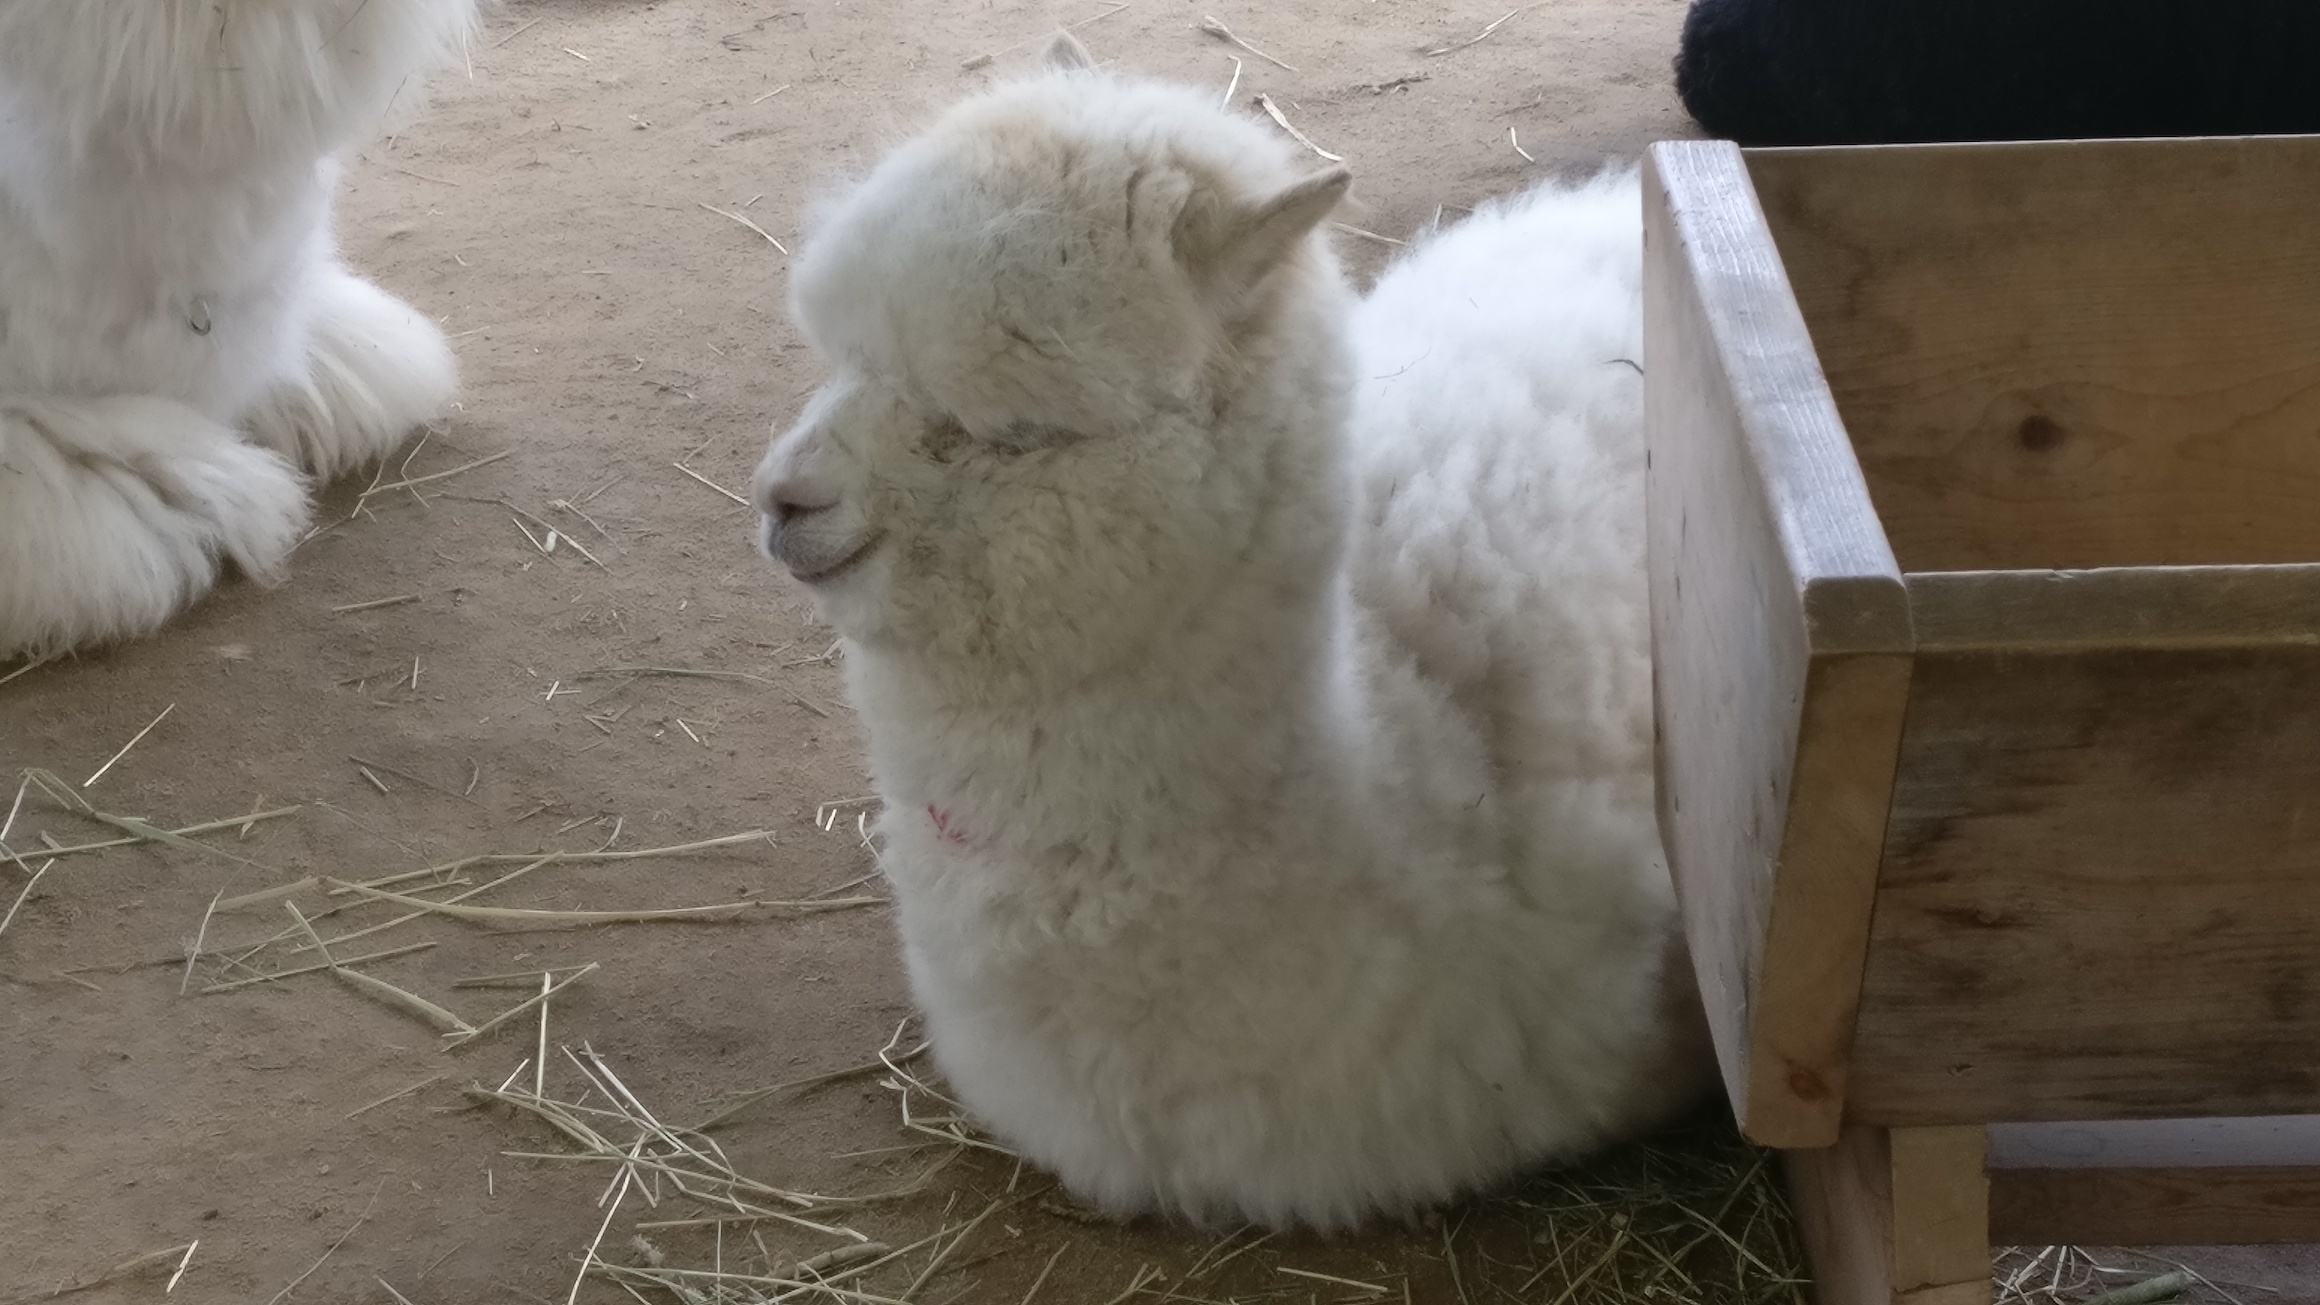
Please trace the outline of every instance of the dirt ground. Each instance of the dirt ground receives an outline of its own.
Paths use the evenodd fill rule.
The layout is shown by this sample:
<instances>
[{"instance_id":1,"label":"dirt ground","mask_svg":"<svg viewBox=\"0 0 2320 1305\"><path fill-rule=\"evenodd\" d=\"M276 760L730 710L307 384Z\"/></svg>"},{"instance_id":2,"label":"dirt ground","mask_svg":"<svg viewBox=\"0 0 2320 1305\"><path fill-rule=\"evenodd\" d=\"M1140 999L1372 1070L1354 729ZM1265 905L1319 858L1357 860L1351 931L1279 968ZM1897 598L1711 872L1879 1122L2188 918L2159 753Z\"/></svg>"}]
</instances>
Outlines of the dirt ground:
<instances>
[{"instance_id":1,"label":"dirt ground","mask_svg":"<svg viewBox=\"0 0 2320 1305\"><path fill-rule=\"evenodd\" d=\"M464 402L380 481L442 477L359 501L361 481L330 490L331 528L302 547L280 589L231 582L155 640L32 670L0 688L0 775L42 766L78 785L158 715L162 719L84 793L99 808L172 828L296 804L297 813L208 836L226 855L152 846L58 859L0 940L0 1303L76 1286L79 1302L157 1301L177 1260L98 1282L114 1265L199 1240L170 1299L205 1301L569 1301L608 1169L505 1154L565 1150L539 1122L462 1098L468 1082L499 1083L536 1051L531 1014L450 1053L413 1013L318 973L201 996L241 971L183 964L190 944L255 943L292 924L275 899L203 919L211 902L310 875L370 879L484 852L651 848L764 830L745 844L648 860L552 864L483 900L502 906L628 910L877 891L854 821L864 792L857 729L805 598L750 550L751 514L730 497L816 377L784 314L785 255L734 213L789 244L808 205L941 105L1024 62L1056 25L1074 22L1101 59L1225 90L1239 57L1238 99L1267 91L1304 132L1356 170L1352 224L1395 238L1478 198L1690 130L1667 84L1682 0L1549 0L1456 50L1507 12L1508 0L895 4L746 0L516 0L498 11L423 116L360 156L343 198L343 238L354 263L445 322L465 364ZM554 1045L593 1046L647 1102L690 1120L730 1093L865 1063L910 1013L884 910L869 906L814 914L750 912L742 921L516 929L427 917L337 951L434 944L364 968L480 1020L523 994L451 987L456 977L600 963L551 1005L548 1092L578 1096L582 1074ZM999 1157L969 1156L911 1201L862 1213L855 1226L898 1244L990 1208L1000 1211L920 1299L1016 1302L1049 1265L1042 1300L1107 1303L1150 1267L1179 1283L1216 1237L1184 1229L1084 1227ZM1275 1241L1187 1295L1367 1300L1331 1274L1422 1301L1526 1295L1479 1236L1454 1223L1380 1232L1344 1245ZM906 1151L894 1093L866 1075L762 1103L721 1137L742 1170L794 1188L861 1193L908 1179L932 1151ZM8 838L19 849L104 835L33 796ZM607 1259L658 1212L631 1198L605 1228ZM1194 30L1211 12L1291 70ZM706 1256L709 1230L654 1232L668 1253ZM1386 246L1348 236L1348 253L1373 269ZM393 918L374 904L323 929ZM832 1244L781 1234L785 1256ZM578 1301L631 1299L590 1281ZM0 910L23 881L0 870ZM715 674L605 674L618 666Z\"/></svg>"}]
</instances>

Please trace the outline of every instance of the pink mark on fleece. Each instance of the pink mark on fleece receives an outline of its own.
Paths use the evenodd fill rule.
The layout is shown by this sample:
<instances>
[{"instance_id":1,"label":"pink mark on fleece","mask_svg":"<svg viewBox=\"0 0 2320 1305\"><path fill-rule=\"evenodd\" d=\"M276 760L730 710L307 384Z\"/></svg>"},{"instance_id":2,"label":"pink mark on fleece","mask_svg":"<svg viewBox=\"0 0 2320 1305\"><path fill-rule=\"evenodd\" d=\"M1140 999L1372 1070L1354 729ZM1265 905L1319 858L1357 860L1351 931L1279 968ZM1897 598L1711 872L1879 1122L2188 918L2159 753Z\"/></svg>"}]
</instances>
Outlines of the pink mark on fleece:
<instances>
[{"instance_id":1,"label":"pink mark on fleece","mask_svg":"<svg viewBox=\"0 0 2320 1305\"><path fill-rule=\"evenodd\" d=\"M937 831L938 835L943 841L963 846L969 843L970 839L963 829L954 827L948 814L933 804L929 804L926 809Z\"/></svg>"}]
</instances>

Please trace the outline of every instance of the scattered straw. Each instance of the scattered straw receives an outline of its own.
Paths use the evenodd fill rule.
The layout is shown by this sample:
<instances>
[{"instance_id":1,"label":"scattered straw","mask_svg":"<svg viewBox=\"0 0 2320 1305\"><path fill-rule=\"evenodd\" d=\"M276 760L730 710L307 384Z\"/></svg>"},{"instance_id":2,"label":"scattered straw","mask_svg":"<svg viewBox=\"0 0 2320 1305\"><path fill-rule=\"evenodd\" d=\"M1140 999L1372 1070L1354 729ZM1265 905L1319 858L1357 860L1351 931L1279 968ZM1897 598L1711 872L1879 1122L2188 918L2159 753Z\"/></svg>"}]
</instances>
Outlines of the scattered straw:
<instances>
[{"instance_id":1,"label":"scattered straw","mask_svg":"<svg viewBox=\"0 0 2320 1305\"><path fill-rule=\"evenodd\" d=\"M173 712L176 704L173 702L136 734L80 785L85 790L101 778L139 742Z\"/></svg>"},{"instance_id":2,"label":"scattered straw","mask_svg":"<svg viewBox=\"0 0 2320 1305\"><path fill-rule=\"evenodd\" d=\"M528 21L494 42L490 48L496 49L507 44L531 29L543 20L538 17Z\"/></svg>"},{"instance_id":3,"label":"scattered straw","mask_svg":"<svg viewBox=\"0 0 2320 1305\"><path fill-rule=\"evenodd\" d=\"M1281 110L1268 94L1260 93L1254 98L1257 105L1279 126L1293 138L1324 159L1333 162L1344 162L1344 157L1322 148L1289 122Z\"/></svg>"},{"instance_id":4,"label":"scattered straw","mask_svg":"<svg viewBox=\"0 0 2320 1305\"><path fill-rule=\"evenodd\" d=\"M1394 247L1405 246L1405 241L1386 236L1341 222L1332 221L1328 224L1333 228L1361 238Z\"/></svg>"},{"instance_id":5,"label":"scattered straw","mask_svg":"<svg viewBox=\"0 0 2320 1305\"><path fill-rule=\"evenodd\" d=\"M179 995L184 996L195 967L201 955L210 922L223 895L222 887L214 896L203 916L194 941L187 954L185 968L181 977Z\"/></svg>"},{"instance_id":6,"label":"scattered straw","mask_svg":"<svg viewBox=\"0 0 2320 1305\"><path fill-rule=\"evenodd\" d=\"M819 900L752 899L688 907L635 910L573 910L468 906L452 901L441 902L325 879L327 883L373 899L402 905L422 913L438 914L474 922L531 925L549 924L574 925L728 919L755 910L791 910L807 913L889 904L884 897L857 897Z\"/></svg>"},{"instance_id":7,"label":"scattered straw","mask_svg":"<svg viewBox=\"0 0 2320 1305\"><path fill-rule=\"evenodd\" d=\"M332 614L342 614L366 611L412 603L420 601L420 596L416 594L405 594L384 598L335 606L328 609Z\"/></svg>"},{"instance_id":8,"label":"scattered straw","mask_svg":"<svg viewBox=\"0 0 2320 1305\"><path fill-rule=\"evenodd\" d=\"M1509 131L1509 138L1510 144L1518 154L1528 162L1535 163L1537 159L1520 145L1516 129L1510 126Z\"/></svg>"},{"instance_id":9,"label":"scattered straw","mask_svg":"<svg viewBox=\"0 0 2320 1305\"><path fill-rule=\"evenodd\" d=\"M1047 1260L1021 1300L1020 1305L1030 1305L1060 1259L1070 1248L1070 1244L1066 1243L1057 1247Z\"/></svg>"},{"instance_id":10,"label":"scattered straw","mask_svg":"<svg viewBox=\"0 0 2320 1305\"><path fill-rule=\"evenodd\" d=\"M28 673L57 659L62 654L53 654L48 656L31 658L22 665L0 677L0 686L3 686L17 678Z\"/></svg>"},{"instance_id":11,"label":"scattered straw","mask_svg":"<svg viewBox=\"0 0 2320 1305\"><path fill-rule=\"evenodd\" d=\"M169 830L148 828L148 832L134 833L127 837L45 848L42 855L61 857L101 851L151 842L156 842L214 852L219 851L191 841L191 835L250 825L295 814L301 807L290 806L246 815L204 822ZM99 819L105 823L115 823L100 815Z\"/></svg>"},{"instance_id":12,"label":"scattered straw","mask_svg":"<svg viewBox=\"0 0 2320 1305\"><path fill-rule=\"evenodd\" d=\"M267 1301L267 1305L277 1305L286 1298L302 1283L322 1266L368 1219L384 1183L384 1179L374 1189L369 1202L353 1224L332 1243L315 1262Z\"/></svg>"},{"instance_id":13,"label":"scattered straw","mask_svg":"<svg viewBox=\"0 0 2320 1305\"><path fill-rule=\"evenodd\" d=\"M738 504L746 507L751 506L748 499L720 485L679 462L670 464L681 472Z\"/></svg>"},{"instance_id":14,"label":"scattered straw","mask_svg":"<svg viewBox=\"0 0 2320 1305\"><path fill-rule=\"evenodd\" d=\"M1197 30L1235 45L1253 55L1292 73L1299 72L1297 68L1262 50L1234 34L1228 26L1214 16L1205 16L1197 26Z\"/></svg>"},{"instance_id":15,"label":"scattered straw","mask_svg":"<svg viewBox=\"0 0 2320 1305\"><path fill-rule=\"evenodd\" d=\"M314 949L321 953L325 965L333 976L353 987L410 1013L448 1033L473 1033L472 1029L461 1017L441 1006L395 985L362 972L346 968L333 959L327 947L295 904L285 901L285 908L305 933Z\"/></svg>"},{"instance_id":16,"label":"scattered straw","mask_svg":"<svg viewBox=\"0 0 2320 1305\"><path fill-rule=\"evenodd\" d=\"M989 53L974 56L962 61L961 68L965 71L971 71L990 65L1000 56L1011 52L1040 38L1030 38ZM1128 3L1121 3L1092 17L1067 25L1063 30L1074 31L1110 17L1132 6Z\"/></svg>"},{"instance_id":17,"label":"scattered straw","mask_svg":"<svg viewBox=\"0 0 2320 1305\"><path fill-rule=\"evenodd\" d=\"M323 972L334 967L329 964L315 963L238 979L210 984L199 991L204 994L215 994L311 973ZM353 965L392 958L436 947L438 943L430 940L394 948L341 959L338 964Z\"/></svg>"},{"instance_id":18,"label":"scattered straw","mask_svg":"<svg viewBox=\"0 0 2320 1305\"><path fill-rule=\"evenodd\" d=\"M1285 1266L1275 1266L1275 1272L1297 1278L1339 1286L1374 1295L1385 1295L1389 1289L1385 1286L1313 1271L1303 1270Z\"/></svg>"},{"instance_id":19,"label":"scattered straw","mask_svg":"<svg viewBox=\"0 0 2320 1305\"><path fill-rule=\"evenodd\" d=\"M407 1297L381 1276L374 1274L374 1280L400 1305L414 1305Z\"/></svg>"},{"instance_id":20,"label":"scattered straw","mask_svg":"<svg viewBox=\"0 0 2320 1305\"><path fill-rule=\"evenodd\" d=\"M549 998L593 972L599 966L592 962L558 980L553 980L543 972L541 992L478 1025L455 1034L448 1034L447 1047L456 1047L474 1039L512 1018L537 1006L541 1011L539 1061L544 1069L546 1036L546 1012Z\"/></svg>"},{"instance_id":21,"label":"scattered straw","mask_svg":"<svg viewBox=\"0 0 2320 1305\"><path fill-rule=\"evenodd\" d=\"M164 1288L164 1295L171 1294L189 1265L193 1255L199 1244L199 1239L196 1239L185 1247L183 1255Z\"/></svg>"},{"instance_id":22,"label":"scattered straw","mask_svg":"<svg viewBox=\"0 0 2320 1305\"><path fill-rule=\"evenodd\" d=\"M0 934L4 934L25 901L48 869L56 863L53 857L46 861L36 870L20 892L5 915L0 917Z\"/></svg>"},{"instance_id":23,"label":"scattered straw","mask_svg":"<svg viewBox=\"0 0 2320 1305\"><path fill-rule=\"evenodd\" d=\"M699 202L699 207L737 223L760 236L786 257L790 252L783 243L750 218L740 213L703 202Z\"/></svg>"},{"instance_id":24,"label":"scattered straw","mask_svg":"<svg viewBox=\"0 0 2320 1305\"><path fill-rule=\"evenodd\" d=\"M503 450L446 470L416 477L410 477L386 484L367 487L358 497L355 513L359 513L373 496L438 481L474 470L511 456L513 450Z\"/></svg>"},{"instance_id":25,"label":"scattered straw","mask_svg":"<svg viewBox=\"0 0 2320 1305\"><path fill-rule=\"evenodd\" d=\"M135 1257L92 1276L64 1283L36 1298L47 1299L79 1293L126 1278L156 1274L175 1261L177 1268L170 1278L165 1294L173 1290L199 1239L186 1245L170 1247ZM12 1297L10 1305L36 1297Z\"/></svg>"},{"instance_id":26,"label":"scattered straw","mask_svg":"<svg viewBox=\"0 0 2320 1305\"><path fill-rule=\"evenodd\" d=\"M437 1073L397 1090L349 1112L345 1118L350 1120L371 1110L418 1091L446 1077L446 1073Z\"/></svg>"},{"instance_id":27,"label":"scattered straw","mask_svg":"<svg viewBox=\"0 0 2320 1305\"><path fill-rule=\"evenodd\" d=\"M785 1092L806 1090L888 1069L889 1061L883 1058L836 1070L785 1081L763 1088L747 1091L712 1115L693 1126L694 1130L704 1132L763 1100ZM892 1057L895 1062L907 1063L926 1053L930 1044L922 1042L918 1047Z\"/></svg>"},{"instance_id":28,"label":"scattered straw","mask_svg":"<svg viewBox=\"0 0 2320 1305\"><path fill-rule=\"evenodd\" d=\"M1536 0L1536 2L1514 9L1491 23L1475 36L1464 41L1428 50L1424 52L1429 57L1447 54L1480 43L1498 30L1504 24L1520 14L1542 6L1548 0Z\"/></svg>"},{"instance_id":29,"label":"scattered straw","mask_svg":"<svg viewBox=\"0 0 2320 1305\"><path fill-rule=\"evenodd\" d=\"M1242 76L1244 65L1243 60L1236 56L1229 56L1234 64L1233 72L1220 100L1219 108L1229 108Z\"/></svg>"}]
</instances>

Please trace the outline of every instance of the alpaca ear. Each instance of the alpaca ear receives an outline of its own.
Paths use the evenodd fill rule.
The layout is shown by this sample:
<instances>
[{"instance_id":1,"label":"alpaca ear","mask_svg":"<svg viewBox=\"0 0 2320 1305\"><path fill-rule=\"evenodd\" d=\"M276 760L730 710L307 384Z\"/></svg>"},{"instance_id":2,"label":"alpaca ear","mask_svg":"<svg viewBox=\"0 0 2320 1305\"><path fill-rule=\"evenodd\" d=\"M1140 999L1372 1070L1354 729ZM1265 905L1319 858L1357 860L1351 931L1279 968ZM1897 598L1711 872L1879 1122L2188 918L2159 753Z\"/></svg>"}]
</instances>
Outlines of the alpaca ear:
<instances>
[{"instance_id":1,"label":"alpaca ear","mask_svg":"<svg viewBox=\"0 0 2320 1305\"><path fill-rule=\"evenodd\" d=\"M1330 214L1345 195L1351 183L1351 172L1341 167L1307 177L1260 201L1233 205L1220 219L1204 250L1192 251L1188 260L1196 273L1213 286L1235 290L1253 286L1289 257L1300 241Z\"/></svg>"},{"instance_id":2,"label":"alpaca ear","mask_svg":"<svg viewBox=\"0 0 2320 1305\"><path fill-rule=\"evenodd\" d=\"M1066 29L1058 33L1045 52L1044 61L1051 69L1070 72L1096 71L1096 61L1085 45Z\"/></svg>"}]
</instances>

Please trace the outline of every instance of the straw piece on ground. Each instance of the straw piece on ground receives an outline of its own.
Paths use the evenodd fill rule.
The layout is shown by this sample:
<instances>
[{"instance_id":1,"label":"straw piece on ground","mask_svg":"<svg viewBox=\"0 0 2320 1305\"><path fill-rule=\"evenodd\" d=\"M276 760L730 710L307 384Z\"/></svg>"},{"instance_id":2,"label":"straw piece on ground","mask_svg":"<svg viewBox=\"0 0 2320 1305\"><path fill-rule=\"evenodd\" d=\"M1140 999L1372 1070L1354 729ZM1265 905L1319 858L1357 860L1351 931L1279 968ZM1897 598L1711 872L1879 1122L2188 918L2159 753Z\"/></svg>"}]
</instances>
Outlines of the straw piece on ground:
<instances>
[{"instance_id":1,"label":"straw piece on ground","mask_svg":"<svg viewBox=\"0 0 2320 1305\"><path fill-rule=\"evenodd\" d=\"M1204 33L1233 44L1262 59L1292 73L1299 72L1297 68L1262 50L1236 35L1220 20L1213 16L1205 16L1196 29Z\"/></svg>"},{"instance_id":2,"label":"straw piece on ground","mask_svg":"<svg viewBox=\"0 0 2320 1305\"><path fill-rule=\"evenodd\" d=\"M451 901L435 902L402 894L350 885L341 885L372 899L397 903L423 913L440 914L471 921L522 924L597 924L728 918L753 910L791 910L808 913L890 903L884 897L856 897L821 901L756 899L689 907L635 910L572 910L467 906ZM325 880L337 886L341 881Z\"/></svg>"},{"instance_id":3,"label":"straw piece on ground","mask_svg":"<svg viewBox=\"0 0 2320 1305\"><path fill-rule=\"evenodd\" d=\"M97 782L139 742L173 712L176 704L173 702L133 736L110 758L86 779L80 786L85 789Z\"/></svg>"},{"instance_id":4,"label":"straw piece on ground","mask_svg":"<svg viewBox=\"0 0 2320 1305\"><path fill-rule=\"evenodd\" d=\"M1376 1295L1385 1295L1389 1289L1383 1285L1350 1279L1334 1275L1282 1266L1275 1266L1275 1272L1297 1278L1326 1283Z\"/></svg>"},{"instance_id":5,"label":"straw piece on ground","mask_svg":"<svg viewBox=\"0 0 2320 1305\"><path fill-rule=\"evenodd\" d=\"M378 599L334 606L328 609L332 614L346 614L373 610L417 602L421 599L419 594L404 594Z\"/></svg>"},{"instance_id":6,"label":"straw piece on ground","mask_svg":"<svg viewBox=\"0 0 2320 1305\"><path fill-rule=\"evenodd\" d=\"M444 1073L437 1073L379 1098L348 1113L345 1118L350 1120L371 1110L422 1089L448 1076Z\"/></svg>"},{"instance_id":7,"label":"straw piece on ground","mask_svg":"<svg viewBox=\"0 0 2320 1305\"><path fill-rule=\"evenodd\" d=\"M513 450L503 450L449 469L416 477L411 477L382 485L376 484L366 488L359 496L355 511L360 512L369 499L377 495L438 481L469 472L511 456Z\"/></svg>"},{"instance_id":8,"label":"straw piece on ground","mask_svg":"<svg viewBox=\"0 0 2320 1305\"><path fill-rule=\"evenodd\" d=\"M970 71L987 66L1001 56L1032 42L1030 40L1020 41L992 52L974 56L962 61L961 70ZM1110 17L1130 7L1130 3L1120 3L1102 13L1065 26L1065 31L1074 31Z\"/></svg>"},{"instance_id":9,"label":"straw piece on ground","mask_svg":"<svg viewBox=\"0 0 2320 1305\"><path fill-rule=\"evenodd\" d=\"M375 1187L369 1202L353 1224L332 1243L314 1263L268 1300L267 1305L277 1305L325 1263L368 1219L384 1183L384 1179Z\"/></svg>"},{"instance_id":10,"label":"straw piece on ground","mask_svg":"<svg viewBox=\"0 0 2320 1305\"><path fill-rule=\"evenodd\" d=\"M0 934L4 934L21 907L41 878L55 862L53 856L35 870L4 916L0 916Z\"/></svg>"},{"instance_id":11,"label":"straw piece on ground","mask_svg":"<svg viewBox=\"0 0 2320 1305\"><path fill-rule=\"evenodd\" d=\"M511 1018L537 1006L543 1008L542 1043L544 1048L545 1004L551 996L583 978L598 967L596 963L591 962L560 980L544 984L539 993L482 1023L448 1036L447 1048L463 1045Z\"/></svg>"},{"instance_id":12,"label":"straw piece on ground","mask_svg":"<svg viewBox=\"0 0 2320 1305\"><path fill-rule=\"evenodd\" d=\"M15 679L57 659L62 654L54 654L49 656L34 658L4 675L0 675L0 686L4 686Z\"/></svg>"},{"instance_id":13,"label":"straw piece on ground","mask_svg":"<svg viewBox=\"0 0 2320 1305\"><path fill-rule=\"evenodd\" d=\"M1260 92L1255 98L1255 102L1273 121L1297 141L1325 160L1343 163L1344 158L1321 147L1290 123L1286 117L1269 95Z\"/></svg>"},{"instance_id":14,"label":"straw piece on ground","mask_svg":"<svg viewBox=\"0 0 2320 1305\"><path fill-rule=\"evenodd\" d=\"M1542 6L1548 0L1536 0L1536 2L1514 9L1488 25L1477 35L1464 41L1424 51L1428 57L1444 55L1479 43L1486 39L1507 22L1520 14Z\"/></svg>"},{"instance_id":15,"label":"straw piece on ground","mask_svg":"<svg viewBox=\"0 0 2320 1305\"><path fill-rule=\"evenodd\" d=\"M126 837L81 844L65 845L44 849L43 855L62 857L108 850L156 841L207 851L216 851L189 839L189 835L216 831L281 818L295 813L303 808L294 805L235 817L198 823L169 830L154 829L149 833L136 833Z\"/></svg>"},{"instance_id":16,"label":"straw piece on ground","mask_svg":"<svg viewBox=\"0 0 2320 1305\"><path fill-rule=\"evenodd\" d=\"M306 934L314 948L321 952L325 965L334 977L389 1004L394 1005L448 1032L470 1032L470 1026L456 1014L424 998L374 976L347 968L335 961L321 939L294 903L284 902L285 907Z\"/></svg>"},{"instance_id":17,"label":"straw piece on ground","mask_svg":"<svg viewBox=\"0 0 2320 1305\"><path fill-rule=\"evenodd\" d=\"M746 507L751 506L748 499L720 485L681 463L672 463L670 465L684 474L740 505Z\"/></svg>"},{"instance_id":18,"label":"straw piece on ground","mask_svg":"<svg viewBox=\"0 0 2320 1305\"><path fill-rule=\"evenodd\" d=\"M737 223L760 236L786 257L790 252L784 244L761 226L743 214L703 202L699 202L699 207Z\"/></svg>"},{"instance_id":19,"label":"straw piece on ground","mask_svg":"<svg viewBox=\"0 0 2320 1305\"><path fill-rule=\"evenodd\" d=\"M210 921L224 892L221 888L213 897L201 920L195 940L188 952L178 995L184 996L190 980L201 955Z\"/></svg>"}]
</instances>

